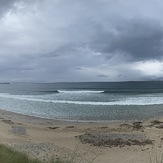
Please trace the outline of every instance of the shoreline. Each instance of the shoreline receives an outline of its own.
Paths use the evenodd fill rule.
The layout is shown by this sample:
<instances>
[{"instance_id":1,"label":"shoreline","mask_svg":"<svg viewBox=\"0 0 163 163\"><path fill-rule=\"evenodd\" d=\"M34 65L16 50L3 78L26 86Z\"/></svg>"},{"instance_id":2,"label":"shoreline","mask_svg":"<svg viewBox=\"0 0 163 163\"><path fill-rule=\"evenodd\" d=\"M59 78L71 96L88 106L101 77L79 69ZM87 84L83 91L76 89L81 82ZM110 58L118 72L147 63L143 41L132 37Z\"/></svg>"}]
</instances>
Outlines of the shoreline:
<instances>
[{"instance_id":1,"label":"shoreline","mask_svg":"<svg viewBox=\"0 0 163 163\"><path fill-rule=\"evenodd\" d=\"M11 115L15 117L15 116L19 116L17 118L20 116L25 118L26 120L30 119L34 120L33 124L36 120L36 124L38 120L39 121L48 122L46 121L54 122L71 123L90 123L103 124L108 123L106 124L111 123L130 123L140 121L142 122L150 120L158 119L162 119L163 117L163 115L159 116L149 117L151 118L138 119L130 120L132 119L122 120L78 120L62 119L54 119L43 117L29 115L27 114L19 113L12 111L11 111L0 109L0 114L3 113L1 114L6 114L7 116L7 114Z\"/></svg>"},{"instance_id":2,"label":"shoreline","mask_svg":"<svg viewBox=\"0 0 163 163\"><path fill-rule=\"evenodd\" d=\"M76 120L60 119L53 119L42 117L35 116L19 113L14 112L1 109L0 110L0 115L3 114L10 116L13 116L9 118L17 117L16 118L18 121L19 117L23 117L24 119L23 121L30 123L39 123L39 121L42 125L43 121L45 123L51 121L49 122L58 123L65 123L63 124L71 123L75 123L88 124L92 123L97 124L103 124L107 123L105 124L112 123L121 123L130 122L139 121L137 120L96 120L98 121L94 120ZM31 122L28 120L32 120L32 122ZM147 120L145 119L141 121ZM21 120L23 119L21 118L20 118Z\"/></svg>"},{"instance_id":3,"label":"shoreline","mask_svg":"<svg viewBox=\"0 0 163 163\"><path fill-rule=\"evenodd\" d=\"M55 120L25 115L3 110L0 110L0 143L7 145L19 151L23 151L33 158L37 158L44 161L48 161L52 158L61 158L67 160L73 160L78 163L79 162L88 163L94 160L93 162L96 163L100 162L104 163L108 163L108 159L113 161L110 163L138 163L149 163L150 159L149 154L154 158L156 158L156 155L162 154L163 148L163 117L156 117L141 121L107 122L89 122L67 121ZM116 141L120 139L120 142Z\"/></svg>"}]
</instances>

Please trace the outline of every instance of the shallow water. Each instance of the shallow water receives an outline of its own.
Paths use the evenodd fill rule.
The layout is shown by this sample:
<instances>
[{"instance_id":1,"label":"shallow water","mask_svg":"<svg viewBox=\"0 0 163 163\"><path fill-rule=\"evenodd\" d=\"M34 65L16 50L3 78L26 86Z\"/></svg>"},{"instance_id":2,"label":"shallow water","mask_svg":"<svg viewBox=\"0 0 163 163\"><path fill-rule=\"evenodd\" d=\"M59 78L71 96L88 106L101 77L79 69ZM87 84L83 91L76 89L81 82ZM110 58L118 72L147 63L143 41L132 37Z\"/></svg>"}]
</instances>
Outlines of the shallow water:
<instances>
[{"instance_id":1,"label":"shallow water","mask_svg":"<svg viewBox=\"0 0 163 163\"><path fill-rule=\"evenodd\" d=\"M163 82L121 82L119 83L65 83L45 84L23 83L1 84L0 87L0 105L2 109L28 115L53 119L75 120L88 121L96 121L119 120L139 120L163 115Z\"/></svg>"}]
</instances>

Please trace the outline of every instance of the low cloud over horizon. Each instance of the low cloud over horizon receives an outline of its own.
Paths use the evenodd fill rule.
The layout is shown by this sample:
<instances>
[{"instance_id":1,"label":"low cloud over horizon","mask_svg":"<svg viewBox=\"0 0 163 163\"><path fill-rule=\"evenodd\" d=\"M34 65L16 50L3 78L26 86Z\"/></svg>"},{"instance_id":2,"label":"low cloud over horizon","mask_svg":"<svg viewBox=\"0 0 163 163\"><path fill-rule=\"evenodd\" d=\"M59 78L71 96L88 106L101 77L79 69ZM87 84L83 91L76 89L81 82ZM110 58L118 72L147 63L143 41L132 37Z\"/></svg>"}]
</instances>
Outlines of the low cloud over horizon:
<instances>
[{"instance_id":1,"label":"low cloud over horizon","mask_svg":"<svg viewBox=\"0 0 163 163\"><path fill-rule=\"evenodd\" d=\"M1 0L0 5L0 81L22 81L41 82L94 81L123 81L146 80L163 80L163 75L163 1L159 0L95 0L68 0L70 1L62 0Z\"/></svg>"}]
</instances>

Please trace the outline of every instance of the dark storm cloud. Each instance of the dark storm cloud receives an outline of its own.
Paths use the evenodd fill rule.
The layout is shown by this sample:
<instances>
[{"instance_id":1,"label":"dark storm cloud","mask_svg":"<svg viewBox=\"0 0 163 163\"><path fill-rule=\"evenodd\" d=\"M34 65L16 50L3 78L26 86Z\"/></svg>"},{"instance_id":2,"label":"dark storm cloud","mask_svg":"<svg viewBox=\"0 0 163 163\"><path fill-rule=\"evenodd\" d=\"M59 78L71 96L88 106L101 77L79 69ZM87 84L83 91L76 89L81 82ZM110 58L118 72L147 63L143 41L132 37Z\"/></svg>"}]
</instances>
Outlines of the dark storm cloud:
<instances>
[{"instance_id":1,"label":"dark storm cloud","mask_svg":"<svg viewBox=\"0 0 163 163\"><path fill-rule=\"evenodd\" d=\"M15 1L16 0L1 0L0 3L0 17L10 9L13 5Z\"/></svg>"},{"instance_id":2,"label":"dark storm cloud","mask_svg":"<svg viewBox=\"0 0 163 163\"><path fill-rule=\"evenodd\" d=\"M68 18L73 21L70 26L66 26L63 30L64 36L69 43L67 47L63 45L56 50L57 54L63 54L63 50L70 51L74 47L86 49L87 47L91 51L97 53L101 53L101 55L109 59L117 55L121 55L130 61L138 61L152 59L161 59L163 51L163 27L161 18L154 18L155 13L152 19L149 15L145 16L139 17L134 13L139 13L139 8L141 3L138 3L119 0L115 1L100 1L96 0L87 2L85 1L71 1L71 3L65 3L62 7L63 0L58 5L58 7L64 8L67 15L69 15ZM127 4L128 2L131 6L130 12L124 11L122 3ZM73 16L70 14L68 14L68 10L71 13L75 11L77 16ZM150 5L158 5L152 4L151 0L147 5L147 10ZM127 18L126 13L131 16ZM146 7L144 7L144 13L146 12L145 9ZM70 6L74 6L70 10ZM141 2L145 4L146 1ZM133 7L136 4L137 6ZM76 9L73 8L76 7Z\"/></svg>"},{"instance_id":3,"label":"dark storm cloud","mask_svg":"<svg viewBox=\"0 0 163 163\"><path fill-rule=\"evenodd\" d=\"M3 78L15 80L23 80L42 81L44 77L48 81L92 81L101 79L103 81L148 79L153 78L155 79L163 76L162 72L163 46L163 2L160 0L91 0L57 0L53 1L49 0L0 0L0 7L0 73ZM148 67L153 70L149 75ZM155 64L151 60L158 60Z\"/></svg>"},{"instance_id":4,"label":"dark storm cloud","mask_svg":"<svg viewBox=\"0 0 163 163\"><path fill-rule=\"evenodd\" d=\"M94 40L93 41L90 45L90 47L96 51L100 52L104 55L109 58L112 57L118 53L122 55L127 58L126 59L138 61L142 60L155 59L161 59L163 56L163 27L161 23L154 20L148 19L133 19L129 20L122 20L119 22L114 23L114 27L115 33L107 32L106 28L102 28L97 30L97 36L94 36Z\"/></svg>"},{"instance_id":5,"label":"dark storm cloud","mask_svg":"<svg viewBox=\"0 0 163 163\"><path fill-rule=\"evenodd\" d=\"M113 38L113 40L111 43L110 48L111 52L119 51L120 52L129 55L134 60L139 60L156 59L160 59L163 55L163 26L159 23L152 20L145 20L137 19L135 20L131 20L127 22L124 26L119 28L119 32L120 34L117 39L117 37Z\"/></svg>"}]
</instances>

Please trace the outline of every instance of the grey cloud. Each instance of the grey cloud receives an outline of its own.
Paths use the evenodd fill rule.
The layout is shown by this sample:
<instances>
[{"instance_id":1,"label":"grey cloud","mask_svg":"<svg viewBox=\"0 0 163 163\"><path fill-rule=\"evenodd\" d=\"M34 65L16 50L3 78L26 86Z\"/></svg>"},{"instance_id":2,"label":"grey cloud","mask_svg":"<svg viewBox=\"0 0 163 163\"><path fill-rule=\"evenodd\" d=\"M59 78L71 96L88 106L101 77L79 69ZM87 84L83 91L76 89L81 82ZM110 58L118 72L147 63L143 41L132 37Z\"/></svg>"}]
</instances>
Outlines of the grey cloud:
<instances>
[{"instance_id":1,"label":"grey cloud","mask_svg":"<svg viewBox=\"0 0 163 163\"><path fill-rule=\"evenodd\" d=\"M120 35L111 42L110 48L111 52L113 52L118 51L122 53L127 54L134 60L141 60L154 59L158 59L162 58L163 54L163 26L159 23L152 20L147 20L135 19L137 20L132 20L128 22L121 28L119 30Z\"/></svg>"},{"instance_id":2,"label":"grey cloud","mask_svg":"<svg viewBox=\"0 0 163 163\"><path fill-rule=\"evenodd\" d=\"M132 61L136 61L152 59L161 59L163 50L162 46L163 44L163 29L162 20L158 16L157 19L151 17L149 13L141 18L134 15L140 11L132 6L136 2L124 2L130 4L134 9L129 11L132 13L127 13L131 17L129 18L126 16L126 11L118 8L123 1L100 1L95 0L91 7L90 2L80 1L77 2L73 1L75 5L73 6L79 7L79 11L83 10L88 12L82 13L76 12L77 19L70 14L72 16L73 22L69 25L62 28L64 35L65 40L69 42L68 48L65 49L63 45L55 51L59 54L63 54L63 50L70 51L75 47L89 48L93 51L99 53L108 59L110 59L118 54L123 56L127 60ZM69 10L70 5L65 3L64 7L66 14ZM148 3L147 7L149 8L153 5L151 0L149 5ZM77 10L72 7L71 13ZM118 13L113 11L113 10L119 9ZM141 2L137 2L136 5L139 6ZM97 15L97 9L101 13ZM113 9L110 7L114 7ZM145 1L142 2L145 3Z\"/></svg>"},{"instance_id":3,"label":"grey cloud","mask_svg":"<svg viewBox=\"0 0 163 163\"><path fill-rule=\"evenodd\" d=\"M13 5L15 1L16 0L1 0L0 3L0 17L10 9Z\"/></svg>"},{"instance_id":4,"label":"grey cloud","mask_svg":"<svg viewBox=\"0 0 163 163\"><path fill-rule=\"evenodd\" d=\"M3 77L9 78L14 71L15 79L19 79L42 80L43 77L50 81L55 80L60 80L64 81L69 80L89 81L98 80L123 80L141 78L146 75L139 71L135 71L125 63L133 63L139 61L146 61L154 59L162 61L163 47L163 17L162 19L163 10L161 6L163 2L159 0L108 0L58 0L54 1L46 0L2 0L0 3L0 17L10 10L12 10L11 14L2 21L0 29L0 73L5 72ZM117 67L117 65L124 65L125 68ZM20 75L15 73L20 71ZM14 74L12 78L14 81Z\"/></svg>"},{"instance_id":5,"label":"grey cloud","mask_svg":"<svg viewBox=\"0 0 163 163\"><path fill-rule=\"evenodd\" d=\"M104 78L108 78L109 76L108 75L100 74L98 75L97 76L97 77Z\"/></svg>"},{"instance_id":6,"label":"grey cloud","mask_svg":"<svg viewBox=\"0 0 163 163\"><path fill-rule=\"evenodd\" d=\"M90 43L90 47L96 51L100 52L109 59L118 53L118 54L125 55L123 56L127 58L126 59L138 61L141 60L155 59L159 59L163 57L163 28L162 24L154 20L148 19L141 19L135 18L137 19L126 20L122 20L118 22L115 23L114 26L115 33L107 32L106 28L100 28L97 32L97 36L94 36L94 40Z\"/></svg>"},{"instance_id":7,"label":"grey cloud","mask_svg":"<svg viewBox=\"0 0 163 163\"><path fill-rule=\"evenodd\" d=\"M85 69L78 67L74 69L77 70L81 71L85 70Z\"/></svg>"}]
</instances>

